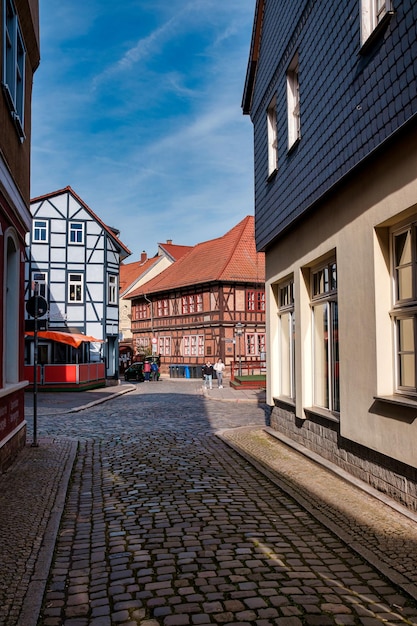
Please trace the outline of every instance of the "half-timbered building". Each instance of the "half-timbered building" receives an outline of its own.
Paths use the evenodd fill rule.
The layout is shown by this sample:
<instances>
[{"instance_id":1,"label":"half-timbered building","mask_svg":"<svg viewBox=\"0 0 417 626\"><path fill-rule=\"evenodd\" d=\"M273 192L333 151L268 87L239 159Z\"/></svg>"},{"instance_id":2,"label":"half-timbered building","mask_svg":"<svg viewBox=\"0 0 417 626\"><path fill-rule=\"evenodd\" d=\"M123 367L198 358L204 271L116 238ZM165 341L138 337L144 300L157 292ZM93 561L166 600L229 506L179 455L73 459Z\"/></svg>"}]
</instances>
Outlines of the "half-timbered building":
<instances>
[{"instance_id":1,"label":"half-timbered building","mask_svg":"<svg viewBox=\"0 0 417 626\"><path fill-rule=\"evenodd\" d=\"M155 278L142 285L127 296L132 300L132 331L135 350L139 356L151 343L154 354L160 355L162 372L183 376L188 371L192 375L207 359L214 360L221 357L228 367L239 360L257 367L265 351L264 253L256 253L254 235L254 220L252 216L247 216L224 236L198 244Z\"/></svg>"},{"instance_id":2,"label":"half-timbered building","mask_svg":"<svg viewBox=\"0 0 417 626\"><path fill-rule=\"evenodd\" d=\"M69 186L61 190L46 194L31 201L32 227L28 240L26 272L26 300L33 294L35 289L48 303L47 331L64 334L48 335L39 330L38 362L41 368L39 380L42 386L63 386L65 382L91 386L96 382L102 384L104 380L118 377L119 307L119 263L131 253L118 238L118 231L106 225ZM31 365L34 361L34 343L29 336L26 346L27 377L31 380ZM75 333L82 340L78 348L73 345L73 337L66 337ZM64 366L70 366L75 375L76 381ZM73 365L83 366L76 370ZM89 341L82 341L84 336Z\"/></svg>"},{"instance_id":3,"label":"half-timbered building","mask_svg":"<svg viewBox=\"0 0 417 626\"><path fill-rule=\"evenodd\" d=\"M40 59L39 32L39 9L37 0L3 0L0 4L0 73L1 77L0 100L0 329L0 472L7 468L26 441L26 425L24 411L24 389L27 384L24 373L24 262L25 236L31 226L31 217L29 207L30 197L31 106L33 78Z\"/></svg>"}]
</instances>

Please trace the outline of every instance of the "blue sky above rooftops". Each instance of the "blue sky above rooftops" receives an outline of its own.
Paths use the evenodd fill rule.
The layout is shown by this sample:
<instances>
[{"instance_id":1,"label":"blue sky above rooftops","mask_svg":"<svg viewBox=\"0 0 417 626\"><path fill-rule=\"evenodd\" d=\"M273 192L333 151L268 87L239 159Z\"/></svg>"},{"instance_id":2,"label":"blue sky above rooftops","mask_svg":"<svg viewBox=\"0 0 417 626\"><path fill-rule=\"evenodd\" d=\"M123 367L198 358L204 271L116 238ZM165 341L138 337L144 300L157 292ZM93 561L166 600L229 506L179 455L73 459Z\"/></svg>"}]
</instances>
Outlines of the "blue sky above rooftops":
<instances>
[{"instance_id":1,"label":"blue sky above rooftops","mask_svg":"<svg viewBox=\"0 0 417 626\"><path fill-rule=\"evenodd\" d=\"M175 244L191 245L220 236L249 214L253 214L253 139L250 118L242 115L241 103L249 51L255 0L128 0L120 4L109 0L69 1L40 0L41 22L41 63L34 77L32 133L32 173L31 196L36 197L69 185L105 223L120 230L120 239L133 252L128 262L137 260L142 250L154 255L158 243L171 238Z\"/></svg>"}]
</instances>

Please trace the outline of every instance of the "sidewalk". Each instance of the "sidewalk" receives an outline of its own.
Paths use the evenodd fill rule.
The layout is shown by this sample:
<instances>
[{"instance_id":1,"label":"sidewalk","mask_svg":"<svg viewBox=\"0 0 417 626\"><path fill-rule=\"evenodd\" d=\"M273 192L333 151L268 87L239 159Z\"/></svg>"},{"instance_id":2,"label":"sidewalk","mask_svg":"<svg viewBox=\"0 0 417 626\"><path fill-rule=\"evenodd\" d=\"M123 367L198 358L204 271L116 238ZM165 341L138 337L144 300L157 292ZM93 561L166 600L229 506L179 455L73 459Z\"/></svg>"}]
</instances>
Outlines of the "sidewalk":
<instances>
[{"instance_id":1,"label":"sidewalk","mask_svg":"<svg viewBox=\"0 0 417 626\"><path fill-rule=\"evenodd\" d=\"M341 473L338 469L288 441L267 427L237 428L216 433L219 437L277 485L390 580L417 600L417 517L389 499L375 493L365 484ZM42 441L39 447L27 446L9 471L0 476L0 561L2 565L0 577L0 622L6 626L35 626L47 579L71 473L77 450L76 442L63 438ZM117 386L80 392L42 393L37 396L38 415L77 411L142 388L142 384L123 383ZM265 403L265 392L257 390L235 390L226 385L221 389L203 390L200 380L187 381L195 393L204 395L207 401L247 403ZM30 421L33 411L33 394L27 393L25 399L26 419ZM13 621L2 621L3 615L14 616ZM28 503L22 511L21 502Z\"/></svg>"}]
</instances>

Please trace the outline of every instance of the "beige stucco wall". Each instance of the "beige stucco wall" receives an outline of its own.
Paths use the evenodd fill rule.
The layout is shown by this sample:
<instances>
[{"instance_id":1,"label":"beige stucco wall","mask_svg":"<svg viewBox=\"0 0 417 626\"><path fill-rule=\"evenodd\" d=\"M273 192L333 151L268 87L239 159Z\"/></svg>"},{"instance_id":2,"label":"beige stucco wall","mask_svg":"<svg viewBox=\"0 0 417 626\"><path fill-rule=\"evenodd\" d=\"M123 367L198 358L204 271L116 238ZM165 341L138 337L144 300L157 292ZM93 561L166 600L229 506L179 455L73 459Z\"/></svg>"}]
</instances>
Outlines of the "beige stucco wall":
<instances>
[{"instance_id":1,"label":"beige stucco wall","mask_svg":"<svg viewBox=\"0 0 417 626\"><path fill-rule=\"evenodd\" d=\"M385 157L376 159L324 202L296 227L266 252L268 363L268 378L267 397L270 405L279 394L278 326L277 307L271 286L290 275L294 275L296 331L296 416L305 419L304 408L312 406L312 372L310 296L308 280L308 267L317 263L324 256L336 250L338 283L340 370L340 431L342 436L415 467L417 463L416 450L417 438L417 402L411 402L411 409L399 403L375 402L375 396L392 396L394 392L394 365L392 325L389 313L392 306L392 288L389 263L389 227L417 213L417 143L411 132L406 138L389 148Z\"/></svg>"},{"instance_id":2,"label":"beige stucco wall","mask_svg":"<svg viewBox=\"0 0 417 626\"><path fill-rule=\"evenodd\" d=\"M119 298L119 330L123 335L123 340L128 341L132 339L133 335L131 331L131 299ZM172 260L165 256L160 256L155 264L152 265L148 271L140 276L139 278L129 290L123 294L126 295L135 290L159 274L172 264Z\"/></svg>"}]
</instances>

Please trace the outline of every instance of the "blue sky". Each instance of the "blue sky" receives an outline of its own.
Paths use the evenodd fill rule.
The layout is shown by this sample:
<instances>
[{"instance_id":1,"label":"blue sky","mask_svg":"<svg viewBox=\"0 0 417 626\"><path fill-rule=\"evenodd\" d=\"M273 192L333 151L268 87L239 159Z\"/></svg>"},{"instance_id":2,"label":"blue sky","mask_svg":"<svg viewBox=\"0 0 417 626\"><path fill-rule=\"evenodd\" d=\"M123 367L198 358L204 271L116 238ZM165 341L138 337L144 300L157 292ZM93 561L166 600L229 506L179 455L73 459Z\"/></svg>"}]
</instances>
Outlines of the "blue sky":
<instances>
[{"instance_id":1,"label":"blue sky","mask_svg":"<svg viewBox=\"0 0 417 626\"><path fill-rule=\"evenodd\" d=\"M172 239L175 244L191 245L223 235L244 217L254 212L253 189L253 138L251 120L242 114L241 103L249 51L255 0L125 0L122 4L110 0L40 0L41 22L41 63L34 77L32 132L32 173L31 196L36 197L69 185L105 223L120 230L120 239L133 252L127 262L137 261L143 249L151 256L156 253L157 243Z\"/></svg>"}]
</instances>

